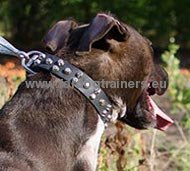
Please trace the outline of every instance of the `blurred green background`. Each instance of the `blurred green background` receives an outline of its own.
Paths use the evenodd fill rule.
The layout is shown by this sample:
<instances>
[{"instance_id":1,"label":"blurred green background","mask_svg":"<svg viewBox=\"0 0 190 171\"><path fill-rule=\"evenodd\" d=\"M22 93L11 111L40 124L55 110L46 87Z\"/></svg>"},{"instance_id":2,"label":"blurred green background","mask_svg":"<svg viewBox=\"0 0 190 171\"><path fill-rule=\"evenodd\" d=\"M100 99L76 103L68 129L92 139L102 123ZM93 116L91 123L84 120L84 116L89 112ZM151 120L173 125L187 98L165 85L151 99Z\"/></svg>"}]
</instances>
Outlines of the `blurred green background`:
<instances>
[{"instance_id":1,"label":"blurred green background","mask_svg":"<svg viewBox=\"0 0 190 171\"><path fill-rule=\"evenodd\" d=\"M0 31L6 35L10 36L15 41L21 45L26 45L26 43L37 45L47 30L54 22L71 17L80 22L88 22L98 12L110 12L123 21L133 26L144 35L151 39L156 47L161 48L166 47L168 41L171 36L174 36L182 48L190 48L190 19L188 18L190 14L190 1L188 0L138 0L108 0L106 1L98 0L31 0L0 0Z\"/></svg>"},{"instance_id":2,"label":"blurred green background","mask_svg":"<svg viewBox=\"0 0 190 171\"><path fill-rule=\"evenodd\" d=\"M41 40L50 27L57 21L64 19L72 18L81 23L89 22L98 12L110 12L121 20L137 29L140 33L152 41L156 58L165 68L169 74L170 84L167 93L163 96L155 99L164 110L175 120L175 124L165 133L154 130L142 131L138 131L118 123L114 126L110 126L106 131L102 139L99 161L99 170L104 171L190 171L190 146L189 142L190 132L190 41L190 0L134 0L110 0L108 1L98 0L18 0L0 0L0 35L5 37L20 49L27 50L35 48L42 49ZM20 83L25 77L25 72L14 58L7 58L7 56L0 56L0 107L11 98Z\"/></svg>"}]
</instances>

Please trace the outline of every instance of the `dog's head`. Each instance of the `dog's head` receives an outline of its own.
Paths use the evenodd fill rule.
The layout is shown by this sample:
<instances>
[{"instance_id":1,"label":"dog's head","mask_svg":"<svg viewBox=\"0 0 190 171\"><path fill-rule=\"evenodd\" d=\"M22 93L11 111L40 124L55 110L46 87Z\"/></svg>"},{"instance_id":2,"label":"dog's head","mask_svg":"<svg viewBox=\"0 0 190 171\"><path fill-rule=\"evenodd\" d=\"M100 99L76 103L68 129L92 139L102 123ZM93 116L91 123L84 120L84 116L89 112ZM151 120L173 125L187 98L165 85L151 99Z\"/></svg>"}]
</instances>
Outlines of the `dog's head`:
<instances>
[{"instance_id":1,"label":"dog's head","mask_svg":"<svg viewBox=\"0 0 190 171\"><path fill-rule=\"evenodd\" d=\"M160 95L164 94L168 86L168 76L165 70L160 66L153 63L153 51L150 42L131 27L121 22L112 16L102 13L96 15L89 24L79 25L74 21L71 20L61 21L55 24L46 35L44 38L44 42L47 49L68 60L75 65L80 68L95 80L114 81L119 84L118 87L109 86L105 87L102 87L115 105L121 100L125 110L125 115L120 118L120 120L138 129L143 129L151 126L164 131L173 121L159 109L150 96L155 94Z\"/></svg>"}]
</instances>

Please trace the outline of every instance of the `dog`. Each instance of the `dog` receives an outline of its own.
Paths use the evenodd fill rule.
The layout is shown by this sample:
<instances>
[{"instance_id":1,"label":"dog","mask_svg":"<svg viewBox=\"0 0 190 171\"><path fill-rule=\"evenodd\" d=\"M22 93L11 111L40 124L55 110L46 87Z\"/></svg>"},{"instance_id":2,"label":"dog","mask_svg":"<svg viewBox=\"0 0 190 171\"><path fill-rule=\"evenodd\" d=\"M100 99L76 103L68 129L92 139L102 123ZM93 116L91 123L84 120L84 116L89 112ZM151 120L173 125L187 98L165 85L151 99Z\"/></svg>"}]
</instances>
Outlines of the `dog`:
<instances>
[{"instance_id":1,"label":"dog","mask_svg":"<svg viewBox=\"0 0 190 171\"><path fill-rule=\"evenodd\" d=\"M34 75L27 75L26 81L51 81L54 87L48 88L27 88L25 81L21 84L12 99L5 104L0 112L0 171L96 171L98 152L101 137L105 129L104 123L91 103L81 94L76 90L72 88L63 88L63 82L58 78L46 72L40 72ZM110 14L102 13L98 13L89 24L79 25L73 20L64 20L57 23L48 31L43 40L46 49L57 56L69 62L79 68L87 74L94 80L99 81L103 80L108 81L121 81L144 82L146 86L142 86L130 88L102 88L109 98L113 106L113 122L117 120L138 129L146 129L150 127L165 130L173 121L162 112L150 97L155 94L162 95L166 91L168 84L168 76L166 71L161 67L153 63L153 51L150 41L141 35L132 27L120 21ZM165 87L158 86L156 87L152 86L154 81L162 81L166 83Z\"/></svg>"}]
</instances>

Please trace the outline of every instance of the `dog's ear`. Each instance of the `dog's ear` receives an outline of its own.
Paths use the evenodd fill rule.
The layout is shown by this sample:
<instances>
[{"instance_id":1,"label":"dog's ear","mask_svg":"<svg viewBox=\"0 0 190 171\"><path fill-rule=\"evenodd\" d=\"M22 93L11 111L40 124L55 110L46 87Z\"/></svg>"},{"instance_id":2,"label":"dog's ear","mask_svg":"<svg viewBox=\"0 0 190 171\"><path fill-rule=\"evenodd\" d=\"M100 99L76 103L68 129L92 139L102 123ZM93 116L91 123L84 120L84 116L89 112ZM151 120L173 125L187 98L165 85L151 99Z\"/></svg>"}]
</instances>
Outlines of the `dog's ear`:
<instances>
[{"instance_id":1,"label":"dog's ear","mask_svg":"<svg viewBox=\"0 0 190 171\"><path fill-rule=\"evenodd\" d=\"M56 23L48 32L45 36L44 35L43 42L44 44L46 49L50 50L51 52L55 52L57 51L66 45L71 31L76 27L77 27L77 23L71 20L64 20Z\"/></svg>"},{"instance_id":2,"label":"dog's ear","mask_svg":"<svg viewBox=\"0 0 190 171\"><path fill-rule=\"evenodd\" d=\"M113 39L120 42L123 41L125 41L129 35L127 30L125 26L117 20L111 16L106 14L97 14L97 15L92 21L89 25L88 29L85 31L81 39L78 47L78 51L91 51L91 48L93 44L100 47L104 48L109 45L108 44L107 40L109 39ZM97 43L99 40L99 44ZM100 41L101 39L101 43Z\"/></svg>"},{"instance_id":3,"label":"dog's ear","mask_svg":"<svg viewBox=\"0 0 190 171\"><path fill-rule=\"evenodd\" d=\"M82 25L81 25L72 30L71 34L70 32L70 37L69 37L67 45L70 49L70 50L75 51L77 50L81 39L84 33L85 33L89 26L89 24L84 24Z\"/></svg>"},{"instance_id":4,"label":"dog's ear","mask_svg":"<svg viewBox=\"0 0 190 171\"><path fill-rule=\"evenodd\" d=\"M164 94L168 87L169 81L168 74L165 70L164 68L159 65L154 65L153 71L150 77L150 85L148 91L150 95L152 95L156 93L156 94L160 95ZM156 84L153 86L154 81Z\"/></svg>"}]
</instances>

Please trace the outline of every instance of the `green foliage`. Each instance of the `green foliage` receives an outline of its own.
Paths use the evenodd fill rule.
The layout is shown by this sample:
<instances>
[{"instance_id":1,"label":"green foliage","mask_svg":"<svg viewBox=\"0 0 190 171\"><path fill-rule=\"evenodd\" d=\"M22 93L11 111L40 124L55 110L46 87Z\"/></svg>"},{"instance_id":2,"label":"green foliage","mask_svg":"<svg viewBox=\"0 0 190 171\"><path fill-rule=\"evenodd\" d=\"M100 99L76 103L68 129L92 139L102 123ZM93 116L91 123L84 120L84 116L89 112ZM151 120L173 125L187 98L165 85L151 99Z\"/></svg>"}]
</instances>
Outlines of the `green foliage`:
<instances>
[{"instance_id":1,"label":"green foliage","mask_svg":"<svg viewBox=\"0 0 190 171\"><path fill-rule=\"evenodd\" d=\"M9 5L8 1L4 0L3 0L1 1L0 2L0 35L3 35L4 33L8 34L10 31L10 22L9 22L10 20L8 14L8 9Z\"/></svg>"},{"instance_id":2,"label":"green foliage","mask_svg":"<svg viewBox=\"0 0 190 171\"><path fill-rule=\"evenodd\" d=\"M24 46L26 42L32 44L40 41L43 36L50 26L55 22L62 19L67 19L68 17L72 17L81 22L87 22L98 12L104 11L113 13L120 19L132 25L142 31L144 35L149 37L153 41L156 46L162 47L166 46L165 42L172 36L175 36L182 46L187 45L190 35L190 29L188 29L190 25L190 20L186 20L190 12L190 1L188 0L175 1L171 0L162 1L150 0L108 0L110 1L94 0L91 1L87 0L24 0L20 1L10 0L1 0L0 5L0 28L6 32L10 32L15 40L20 44Z\"/></svg>"},{"instance_id":3,"label":"green foliage","mask_svg":"<svg viewBox=\"0 0 190 171\"><path fill-rule=\"evenodd\" d=\"M99 165L98 170L101 171L129 171L138 171L140 166L143 165L145 161L143 151L144 145L141 134L132 128L128 127L125 127L123 132L119 135L114 133L112 141L107 142L106 139L107 137L104 135L102 139L103 140L101 145L99 159ZM120 154L120 153L123 149L124 150L124 154ZM125 143L120 144L125 138ZM119 167L123 166L122 167L122 168Z\"/></svg>"},{"instance_id":4,"label":"green foliage","mask_svg":"<svg viewBox=\"0 0 190 171\"><path fill-rule=\"evenodd\" d=\"M187 144L183 150L177 155L176 156L174 160L178 162L175 163L177 169L175 170L184 171L189 171L190 169L190 165L189 161L190 157L190 144Z\"/></svg>"},{"instance_id":5,"label":"green foliage","mask_svg":"<svg viewBox=\"0 0 190 171\"><path fill-rule=\"evenodd\" d=\"M183 121L184 126L190 131L190 102L189 104L190 98L190 77L186 77L181 73L180 68L180 61L176 56L177 52L179 48L179 45L175 44L174 40L176 39L172 38L171 39L171 43L168 47L168 51L165 51L162 55L162 60L165 62L165 66L167 71L169 75L170 83L168 91L168 93L172 103L172 108L173 108L172 112L175 113L179 112L183 114L184 114Z\"/></svg>"}]
</instances>

